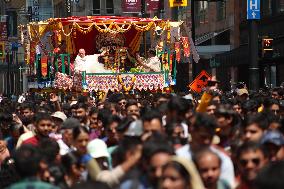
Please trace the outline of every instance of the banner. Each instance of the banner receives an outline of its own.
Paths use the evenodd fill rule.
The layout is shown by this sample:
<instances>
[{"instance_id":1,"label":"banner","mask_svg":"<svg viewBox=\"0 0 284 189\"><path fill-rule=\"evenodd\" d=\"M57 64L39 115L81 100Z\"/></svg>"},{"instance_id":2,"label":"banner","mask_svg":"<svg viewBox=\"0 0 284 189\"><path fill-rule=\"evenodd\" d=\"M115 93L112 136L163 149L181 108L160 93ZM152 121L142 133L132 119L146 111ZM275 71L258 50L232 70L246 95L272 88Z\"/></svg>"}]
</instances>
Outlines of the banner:
<instances>
[{"instance_id":1,"label":"banner","mask_svg":"<svg viewBox=\"0 0 284 189\"><path fill-rule=\"evenodd\" d=\"M65 4L66 2L66 10L67 16L71 16L71 0L66 0Z\"/></svg>"},{"instance_id":2,"label":"banner","mask_svg":"<svg viewBox=\"0 0 284 189\"><path fill-rule=\"evenodd\" d=\"M181 58L180 47L180 42L175 42L174 47L175 45L176 59L179 63Z\"/></svg>"},{"instance_id":3,"label":"banner","mask_svg":"<svg viewBox=\"0 0 284 189\"><path fill-rule=\"evenodd\" d=\"M0 41L6 41L8 40L7 29L6 20L5 16L0 16L1 17L0 24Z\"/></svg>"},{"instance_id":4,"label":"banner","mask_svg":"<svg viewBox=\"0 0 284 189\"><path fill-rule=\"evenodd\" d=\"M160 0L146 0L146 8L147 12L154 12L159 10L159 8Z\"/></svg>"},{"instance_id":5,"label":"banner","mask_svg":"<svg viewBox=\"0 0 284 189\"><path fill-rule=\"evenodd\" d=\"M43 77L46 77L47 76L47 72L48 68L47 70L48 61L48 57L46 56L42 56L41 59L41 73Z\"/></svg>"},{"instance_id":6,"label":"banner","mask_svg":"<svg viewBox=\"0 0 284 189\"><path fill-rule=\"evenodd\" d=\"M125 13L140 13L141 11L141 0L122 0L122 11Z\"/></svg>"},{"instance_id":7,"label":"banner","mask_svg":"<svg viewBox=\"0 0 284 189\"><path fill-rule=\"evenodd\" d=\"M173 69L172 67L173 65L173 54L171 54L170 57L170 64L169 62L170 69L169 67L171 73Z\"/></svg>"},{"instance_id":8,"label":"banner","mask_svg":"<svg viewBox=\"0 0 284 189\"><path fill-rule=\"evenodd\" d=\"M181 38L184 51L184 55L185 57L189 57L190 55L190 50L189 41L188 37L183 37Z\"/></svg>"},{"instance_id":9,"label":"banner","mask_svg":"<svg viewBox=\"0 0 284 189\"><path fill-rule=\"evenodd\" d=\"M186 6L187 6L187 1L189 0L169 0L170 7Z\"/></svg>"}]
</instances>

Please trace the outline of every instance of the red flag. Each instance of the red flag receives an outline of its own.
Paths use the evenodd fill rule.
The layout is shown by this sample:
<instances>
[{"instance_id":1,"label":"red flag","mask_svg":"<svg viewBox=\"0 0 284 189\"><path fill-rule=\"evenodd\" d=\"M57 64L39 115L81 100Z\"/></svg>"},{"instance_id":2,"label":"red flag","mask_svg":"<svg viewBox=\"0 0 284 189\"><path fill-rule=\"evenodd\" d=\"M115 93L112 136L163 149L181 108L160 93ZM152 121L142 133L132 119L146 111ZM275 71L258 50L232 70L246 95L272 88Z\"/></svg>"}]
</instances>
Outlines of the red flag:
<instances>
[{"instance_id":1,"label":"red flag","mask_svg":"<svg viewBox=\"0 0 284 189\"><path fill-rule=\"evenodd\" d=\"M47 75L47 69L48 57L46 56L42 56L41 61L41 72L43 77L46 77Z\"/></svg>"},{"instance_id":2,"label":"red flag","mask_svg":"<svg viewBox=\"0 0 284 189\"><path fill-rule=\"evenodd\" d=\"M181 55L180 52L180 42L175 42L175 46L176 58L177 61L180 62Z\"/></svg>"},{"instance_id":3,"label":"red flag","mask_svg":"<svg viewBox=\"0 0 284 189\"><path fill-rule=\"evenodd\" d=\"M189 57L190 55L190 49L188 37L183 37L181 38L184 51L184 56Z\"/></svg>"}]
</instances>

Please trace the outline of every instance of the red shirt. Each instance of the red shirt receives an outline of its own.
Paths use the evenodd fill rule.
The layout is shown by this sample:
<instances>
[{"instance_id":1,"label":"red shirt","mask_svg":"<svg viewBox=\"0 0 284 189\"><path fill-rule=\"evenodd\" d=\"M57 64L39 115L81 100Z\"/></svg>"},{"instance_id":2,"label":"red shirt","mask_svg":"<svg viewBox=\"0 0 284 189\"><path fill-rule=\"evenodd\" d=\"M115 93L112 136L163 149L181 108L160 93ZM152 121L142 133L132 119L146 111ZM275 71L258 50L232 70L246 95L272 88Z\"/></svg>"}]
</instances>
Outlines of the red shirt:
<instances>
[{"instance_id":1,"label":"red shirt","mask_svg":"<svg viewBox=\"0 0 284 189\"><path fill-rule=\"evenodd\" d=\"M37 137L36 136L32 136L34 137L31 137L27 139L22 142L22 145L26 144L30 144L34 146L38 146L39 141Z\"/></svg>"}]
</instances>

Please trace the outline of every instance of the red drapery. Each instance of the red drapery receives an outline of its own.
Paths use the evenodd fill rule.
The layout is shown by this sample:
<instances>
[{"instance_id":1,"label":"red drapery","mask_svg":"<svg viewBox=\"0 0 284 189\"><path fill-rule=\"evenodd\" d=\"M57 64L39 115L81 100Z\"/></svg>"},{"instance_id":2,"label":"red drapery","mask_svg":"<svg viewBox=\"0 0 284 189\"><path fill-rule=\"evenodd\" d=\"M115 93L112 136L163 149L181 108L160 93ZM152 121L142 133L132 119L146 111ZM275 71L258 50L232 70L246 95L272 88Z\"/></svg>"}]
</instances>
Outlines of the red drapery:
<instances>
[{"instance_id":1,"label":"red drapery","mask_svg":"<svg viewBox=\"0 0 284 189\"><path fill-rule=\"evenodd\" d=\"M77 51L81 48L85 49L87 55L98 53L98 49L96 49L96 37L99 33L99 31L94 28L88 33L84 34L77 30L76 31L76 38L72 40L74 40L76 50L73 52L79 52ZM123 34L125 38L125 46L128 47L135 38L135 35L140 31L138 31L133 28L131 28L131 29Z\"/></svg>"}]
</instances>

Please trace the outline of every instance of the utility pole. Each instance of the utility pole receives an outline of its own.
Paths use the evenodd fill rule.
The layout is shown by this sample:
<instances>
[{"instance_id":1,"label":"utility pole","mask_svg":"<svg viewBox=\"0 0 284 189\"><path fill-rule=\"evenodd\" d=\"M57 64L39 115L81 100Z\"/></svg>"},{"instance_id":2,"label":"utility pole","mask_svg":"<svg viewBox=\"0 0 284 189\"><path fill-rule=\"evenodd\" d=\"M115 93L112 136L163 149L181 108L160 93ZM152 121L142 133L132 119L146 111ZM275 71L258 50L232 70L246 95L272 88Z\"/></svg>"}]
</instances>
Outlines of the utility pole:
<instances>
[{"instance_id":1,"label":"utility pole","mask_svg":"<svg viewBox=\"0 0 284 189\"><path fill-rule=\"evenodd\" d=\"M142 18L145 18L146 16L146 4L145 0L141 0L141 14ZM145 55L143 56L147 57L147 48L146 50L147 46L146 41L146 35L144 31L143 34L143 39L144 49L144 53Z\"/></svg>"},{"instance_id":2,"label":"utility pole","mask_svg":"<svg viewBox=\"0 0 284 189\"><path fill-rule=\"evenodd\" d=\"M261 1L259 0L247 0L247 18L249 25L249 59L250 63L249 68L249 88L252 90L258 90L259 88L259 72L258 53L258 25L257 21L260 20L261 16L261 11L260 7Z\"/></svg>"},{"instance_id":3,"label":"utility pole","mask_svg":"<svg viewBox=\"0 0 284 189\"><path fill-rule=\"evenodd\" d=\"M6 81L7 85L7 96L10 97L10 82L11 84L10 79L10 53L11 52L7 51L6 59L7 63L7 83Z\"/></svg>"},{"instance_id":4,"label":"utility pole","mask_svg":"<svg viewBox=\"0 0 284 189\"><path fill-rule=\"evenodd\" d=\"M252 90L258 90L259 88L259 73L258 54L258 30L257 21L255 20L250 20L249 23L249 58L250 62L249 69L249 88Z\"/></svg>"},{"instance_id":5,"label":"utility pole","mask_svg":"<svg viewBox=\"0 0 284 189\"><path fill-rule=\"evenodd\" d=\"M193 43L195 46L195 11L194 0L191 0L191 22L192 24L191 31ZM196 76L196 67L193 57L193 55L191 55L192 71L192 80L194 80Z\"/></svg>"},{"instance_id":6,"label":"utility pole","mask_svg":"<svg viewBox=\"0 0 284 189\"><path fill-rule=\"evenodd\" d=\"M195 44L195 15L194 0L190 0L191 16L191 35L193 43L194 46ZM192 71L192 79L193 81L196 76L196 66L193 58L191 54Z\"/></svg>"}]
</instances>

